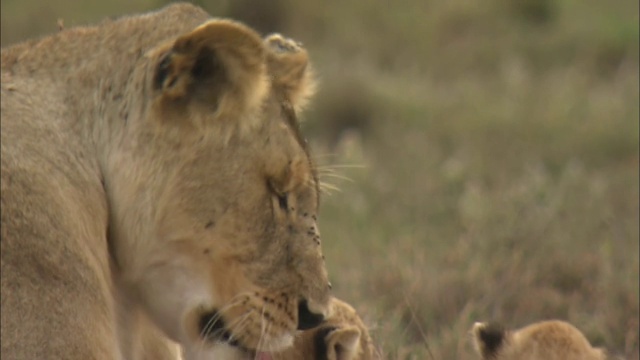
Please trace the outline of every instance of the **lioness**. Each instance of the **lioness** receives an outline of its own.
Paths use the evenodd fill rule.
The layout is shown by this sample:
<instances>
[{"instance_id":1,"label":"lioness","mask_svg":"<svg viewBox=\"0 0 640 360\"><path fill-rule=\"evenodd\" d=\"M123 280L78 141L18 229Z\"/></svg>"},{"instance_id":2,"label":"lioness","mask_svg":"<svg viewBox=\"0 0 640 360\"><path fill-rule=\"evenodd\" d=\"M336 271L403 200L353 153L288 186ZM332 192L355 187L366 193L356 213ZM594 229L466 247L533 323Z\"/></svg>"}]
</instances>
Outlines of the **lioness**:
<instances>
[{"instance_id":1,"label":"lioness","mask_svg":"<svg viewBox=\"0 0 640 360\"><path fill-rule=\"evenodd\" d=\"M497 324L475 322L471 331L475 350L483 360L602 360L607 359L604 350L592 347L583 334L571 324L563 321L553 320L538 322L517 330L510 331Z\"/></svg>"},{"instance_id":2,"label":"lioness","mask_svg":"<svg viewBox=\"0 0 640 360\"><path fill-rule=\"evenodd\" d=\"M96 26L65 30L43 39L23 43L2 50L1 132L1 312L2 355L9 359L176 359L181 344L186 359L212 359L221 343L259 353L291 347L296 330L316 327L329 313L329 287L316 223L319 197L317 173L295 118L314 88L305 51L294 42L275 35L262 39L256 32L237 22L211 18L202 9L186 4L175 4L153 13L119 19Z\"/></svg>"}]
</instances>

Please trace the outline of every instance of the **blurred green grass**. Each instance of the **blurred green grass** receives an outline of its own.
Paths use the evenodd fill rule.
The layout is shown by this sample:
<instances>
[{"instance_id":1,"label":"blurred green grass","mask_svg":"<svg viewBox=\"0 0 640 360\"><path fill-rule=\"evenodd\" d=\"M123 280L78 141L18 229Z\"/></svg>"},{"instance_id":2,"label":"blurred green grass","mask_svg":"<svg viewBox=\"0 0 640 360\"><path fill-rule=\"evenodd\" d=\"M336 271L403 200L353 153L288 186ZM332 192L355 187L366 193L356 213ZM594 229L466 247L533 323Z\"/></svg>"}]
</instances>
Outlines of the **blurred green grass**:
<instances>
[{"instance_id":1,"label":"blurred green grass","mask_svg":"<svg viewBox=\"0 0 640 360\"><path fill-rule=\"evenodd\" d=\"M474 321L497 320L513 327L548 318L564 318L579 327L596 346L605 346L615 357L639 359L639 119L639 58L638 1L628 0L510 0L356 1L231 0L215 2L197 1L214 15L241 19L263 32L279 31L300 40L309 48L322 84L316 101L304 116L304 124L322 167L323 179L340 188L322 199L321 220L327 262L336 294L353 303L366 319L385 359L437 359L474 359L467 332ZM108 16L150 10L168 2L147 0L100 2L2 0L2 46L27 38L57 31L56 20L61 17L67 27L93 22Z\"/></svg>"}]
</instances>

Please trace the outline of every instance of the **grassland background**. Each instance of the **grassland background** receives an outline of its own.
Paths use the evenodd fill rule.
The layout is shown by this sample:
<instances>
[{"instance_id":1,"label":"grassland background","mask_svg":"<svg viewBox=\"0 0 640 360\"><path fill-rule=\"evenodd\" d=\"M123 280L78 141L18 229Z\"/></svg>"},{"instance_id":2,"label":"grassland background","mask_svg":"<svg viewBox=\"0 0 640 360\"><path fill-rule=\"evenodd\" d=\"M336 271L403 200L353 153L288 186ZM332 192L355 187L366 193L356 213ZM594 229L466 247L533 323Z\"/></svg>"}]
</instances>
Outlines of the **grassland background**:
<instances>
[{"instance_id":1,"label":"grassland background","mask_svg":"<svg viewBox=\"0 0 640 360\"><path fill-rule=\"evenodd\" d=\"M266 1L197 1L215 16L233 16L267 32L278 31L301 40L309 49L322 83L316 103L305 115L305 127L322 167L325 180L341 189L323 198L321 221L325 251L336 295L353 303L367 321L385 359L474 359L467 332L474 321L494 319L513 327L548 318L567 319L579 327L595 345L604 346L617 358L639 359L639 61L638 0L384 0ZM168 2L153 0L73 1L1 0L1 38L3 47L25 38L57 31L57 18L68 27L90 23L111 16L157 8Z\"/></svg>"}]
</instances>

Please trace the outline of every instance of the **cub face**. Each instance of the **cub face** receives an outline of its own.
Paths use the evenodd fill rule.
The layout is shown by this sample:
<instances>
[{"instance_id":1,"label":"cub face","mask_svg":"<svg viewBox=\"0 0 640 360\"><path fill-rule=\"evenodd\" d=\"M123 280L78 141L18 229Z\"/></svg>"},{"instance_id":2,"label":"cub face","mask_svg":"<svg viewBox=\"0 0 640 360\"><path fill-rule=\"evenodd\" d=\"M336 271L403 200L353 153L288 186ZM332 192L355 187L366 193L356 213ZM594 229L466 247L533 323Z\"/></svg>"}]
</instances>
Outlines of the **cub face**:
<instances>
[{"instance_id":1,"label":"cub face","mask_svg":"<svg viewBox=\"0 0 640 360\"><path fill-rule=\"evenodd\" d=\"M112 208L111 245L125 285L143 305L155 323L173 339L182 344L187 358L210 358L220 343L253 351L273 351L292 345L295 331L316 326L329 314L329 286L320 245L317 217L319 198L317 174L306 144L298 129L297 113L311 91L310 71L306 52L296 44L279 36L263 39L243 25L227 20L211 20L190 32L148 51L132 75L126 92L132 100L131 113L118 145L105 159L111 175L106 183Z\"/></svg>"},{"instance_id":2,"label":"cub face","mask_svg":"<svg viewBox=\"0 0 640 360\"><path fill-rule=\"evenodd\" d=\"M221 358L232 360L249 360L253 359L266 360L297 360L301 359L312 360L366 360L377 359L372 340L366 327L356 312L350 305L336 298L331 298L332 315L315 328L299 332L295 338L293 346L282 351L270 353L266 352L257 352L221 347L219 351Z\"/></svg>"},{"instance_id":3,"label":"cub face","mask_svg":"<svg viewBox=\"0 0 640 360\"><path fill-rule=\"evenodd\" d=\"M295 339L293 348L274 358L288 360L300 359L329 360L366 360L377 359L372 340L367 328L353 307L338 299L332 297L332 315L316 328L305 331Z\"/></svg>"}]
</instances>

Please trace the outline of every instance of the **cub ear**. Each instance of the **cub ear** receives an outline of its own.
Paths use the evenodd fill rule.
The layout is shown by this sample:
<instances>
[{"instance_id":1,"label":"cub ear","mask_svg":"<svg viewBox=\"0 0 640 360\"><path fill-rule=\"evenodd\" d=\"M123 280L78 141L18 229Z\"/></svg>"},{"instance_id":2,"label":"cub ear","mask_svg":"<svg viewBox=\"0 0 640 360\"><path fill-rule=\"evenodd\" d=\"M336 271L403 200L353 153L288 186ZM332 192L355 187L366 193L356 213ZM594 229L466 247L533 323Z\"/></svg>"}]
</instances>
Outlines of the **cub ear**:
<instances>
[{"instance_id":1,"label":"cub ear","mask_svg":"<svg viewBox=\"0 0 640 360\"><path fill-rule=\"evenodd\" d=\"M316 82L308 59L308 55L305 49L298 43L291 39L285 38L279 34L273 34L266 37L264 41L268 50L267 63L274 87L281 89L288 100L296 111L300 111L315 92L316 88Z\"/></svg>"},{"instance_id":2,"label":"cub ear","mask_svg":"<svg viewBox=\"0 0 640 360\"><path fill-rule=\"evenodd\" d=\"M259 35L244 25L228 20L210 20L189 33L179 37L173 44L159 59L155 69L154 86L166 100L194 100L215 106L217 111L228 114L229 111L242 111L258 106L267 94L268 88L268 81L266 69L266 50Z\"/></svg>"},{"instance_id":3,"label":"cub ear","mask_svg":"<svg viewBox=\"0 0 640 360\"><path fill-rule=\"evenodd\" d=\"M503 326L497 323L475 322L471 330L474 348L478 354L482 356L483 359L489 359L494 358L497 353L499 352L505 341L506 332Z\"/></svg>"},{"instance_id":4,"label":"cub ear","mask_svg":"<svg viewBox=\"0 0 640 360\"><path fill-rule=\"evenodd\" d=\"M327 353L328 359L343 360L350 360L355 358L358 352L358 346L361 334L358 328L352 327L347 327L343 328L339 328L333 331L326 336Z\"/></svg>"}]
</instances>

